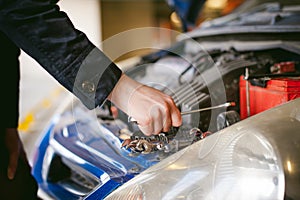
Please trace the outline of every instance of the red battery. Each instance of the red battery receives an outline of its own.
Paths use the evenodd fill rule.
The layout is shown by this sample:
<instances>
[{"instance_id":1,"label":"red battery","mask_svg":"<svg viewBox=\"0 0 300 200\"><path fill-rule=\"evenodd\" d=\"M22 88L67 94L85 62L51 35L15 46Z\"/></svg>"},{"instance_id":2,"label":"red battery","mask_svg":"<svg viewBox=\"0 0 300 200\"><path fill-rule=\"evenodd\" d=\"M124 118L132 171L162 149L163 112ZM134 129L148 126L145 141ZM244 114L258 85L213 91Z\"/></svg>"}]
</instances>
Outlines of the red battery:
<instances>
[{"instance_id":1,"label":"red battery","mask_svg":"<svg viewBox=\"0 0 300 200\"><path fill-rule=\"evenodd\" d=\"M248 117L248 115L251 116L286 102L300 97L300 77L284 78L275 78L267 81L266 87L254 86L248 81L248 98L249 103L247 107L247 104L246 81L242 75L240 78L240 116L242 120Z\"/></svg>"}]
</instances>

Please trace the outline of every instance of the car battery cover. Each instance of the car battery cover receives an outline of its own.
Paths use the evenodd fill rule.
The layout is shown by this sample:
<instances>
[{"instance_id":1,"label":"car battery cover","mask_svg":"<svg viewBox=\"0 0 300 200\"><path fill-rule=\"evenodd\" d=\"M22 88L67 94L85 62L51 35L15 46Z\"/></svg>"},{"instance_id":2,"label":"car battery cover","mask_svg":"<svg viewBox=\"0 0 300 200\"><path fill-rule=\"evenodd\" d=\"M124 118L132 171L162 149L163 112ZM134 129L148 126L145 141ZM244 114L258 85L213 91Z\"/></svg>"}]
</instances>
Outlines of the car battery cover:
<instances>
[{"instance_id":1,"label":"car battery cover","mask_svg":"<svg viewBox=\"0 0 300 200\"><path fill-rule=\"evenodd\" d=\"M267 81L264 87L262 86L256 86L251 84L249 80L248 84L248 90L246 85L248 81L244 79L244 76L240 76L240 116L242 120L248 117L256 114L271 108L297 98L300 97L300 77L275 78L273 78ZM247 89L249 94L247 96Z\"/></svg>"}]
</instances>

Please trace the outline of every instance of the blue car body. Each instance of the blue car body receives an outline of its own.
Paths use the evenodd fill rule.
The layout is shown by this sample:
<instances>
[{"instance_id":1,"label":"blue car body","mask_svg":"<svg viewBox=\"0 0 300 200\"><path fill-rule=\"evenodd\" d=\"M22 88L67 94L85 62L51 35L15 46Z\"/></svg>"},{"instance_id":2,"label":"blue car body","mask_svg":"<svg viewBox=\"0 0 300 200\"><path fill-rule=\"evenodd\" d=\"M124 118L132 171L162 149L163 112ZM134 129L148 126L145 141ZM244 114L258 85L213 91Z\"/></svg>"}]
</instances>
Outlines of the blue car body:
<instances>
[{"instance_id":1,"label":"blue car body","mask_svg":"<svg viewBox=\"0 0 300 200\"><path fill-rule=\"evenodd\" d=\"M95 123L93 119L89 116L91 112L79 105L75 110L79 110L81 117L73 122L57 129L57 120L64 121L73 116L72 113L77 111L70 111L65 113L54 120L45 131L45 134L37 150L37 154L33 170L33 174L42 190L50 192L52 196L58 199L79 199L94 191L89 198L93 199L94 195L102 198L118 187L132 178L137 174L158 162L154 154L138 156L129 156L130 150L121 148L122 140L113 134L113 130L120 130L120 124L111 126L111 122L107 122ZM45 171L43 167L46 163L49 168ZM47 172L46 179L42 174ZM79 188L76 192L71 188ZM70 168L75 167L75 170Z\"/></svg>"}]
</instances>

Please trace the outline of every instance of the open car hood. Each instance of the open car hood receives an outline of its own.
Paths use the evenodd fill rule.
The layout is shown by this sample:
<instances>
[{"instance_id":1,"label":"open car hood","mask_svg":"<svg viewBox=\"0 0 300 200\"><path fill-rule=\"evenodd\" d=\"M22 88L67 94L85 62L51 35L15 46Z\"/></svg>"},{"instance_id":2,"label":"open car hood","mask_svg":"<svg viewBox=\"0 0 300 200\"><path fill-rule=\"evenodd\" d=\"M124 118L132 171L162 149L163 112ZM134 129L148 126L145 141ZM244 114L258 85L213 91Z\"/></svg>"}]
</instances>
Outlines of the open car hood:
<instances>
[{"instance_id":1,"label":"open car hood","mask_svg":"<svg viewBox=\"0 0 300 200\"><path fill-rule=\"evenodd\" d=\"M300 6L290 5L292 6L282 6L280 3L277 2L273 3L269 3L263 4L248 11L242 13L238 12L234 12L228 15L213 20L207 21L202 23L201 26L192 31L186 35L193 38L204 37L209 37L220 36L233 35L238 34L241 38L244 34L249 37L250 34L256 33L260 34L261 40L270 39L274 40L274 36L275 37L292 40L294 38L298 36L299 38L300 29L300 25L299 16ZM265 33L267 35L261 35Z\"/></svg>"}]
</instances>

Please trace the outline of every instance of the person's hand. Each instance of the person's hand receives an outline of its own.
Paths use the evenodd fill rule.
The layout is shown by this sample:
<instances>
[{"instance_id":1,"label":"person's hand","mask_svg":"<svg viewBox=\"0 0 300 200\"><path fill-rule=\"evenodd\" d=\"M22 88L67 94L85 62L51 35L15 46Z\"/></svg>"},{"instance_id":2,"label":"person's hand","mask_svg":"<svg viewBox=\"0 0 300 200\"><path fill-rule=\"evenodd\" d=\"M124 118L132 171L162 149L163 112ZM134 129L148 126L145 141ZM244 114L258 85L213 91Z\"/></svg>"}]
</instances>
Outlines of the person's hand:
<instances>
[{"instance_id":1,"label":"person's hand","mask_svg":"<svg viewBox=\"0 0 300 200\"><path fill-rule=\"evenodd\" d=\"M8 155L9 157L7 175L10 180L12 180L14 177L17 169L20 153L22 148L22 144L19 137L18 133L17 128L6 128L5 131L5 144L8 151Z\"/></svg>"},{"instance_id":2,"label":"person's hand","mask_svg":"<svg viewBox=\"0 0 300 200\"><path fill-rule=\"evenodd\" d=\"M161 132L167 132L172 126L177 127L181 126L182 120L180 112L176 105L171 97L156 89L142 84L134 80L123 74L117 84L108 98L112 102L120 109L128 115L132 117L136 120L141 131L147 136L159 134Z\"/></svg>"}]
</instances>

